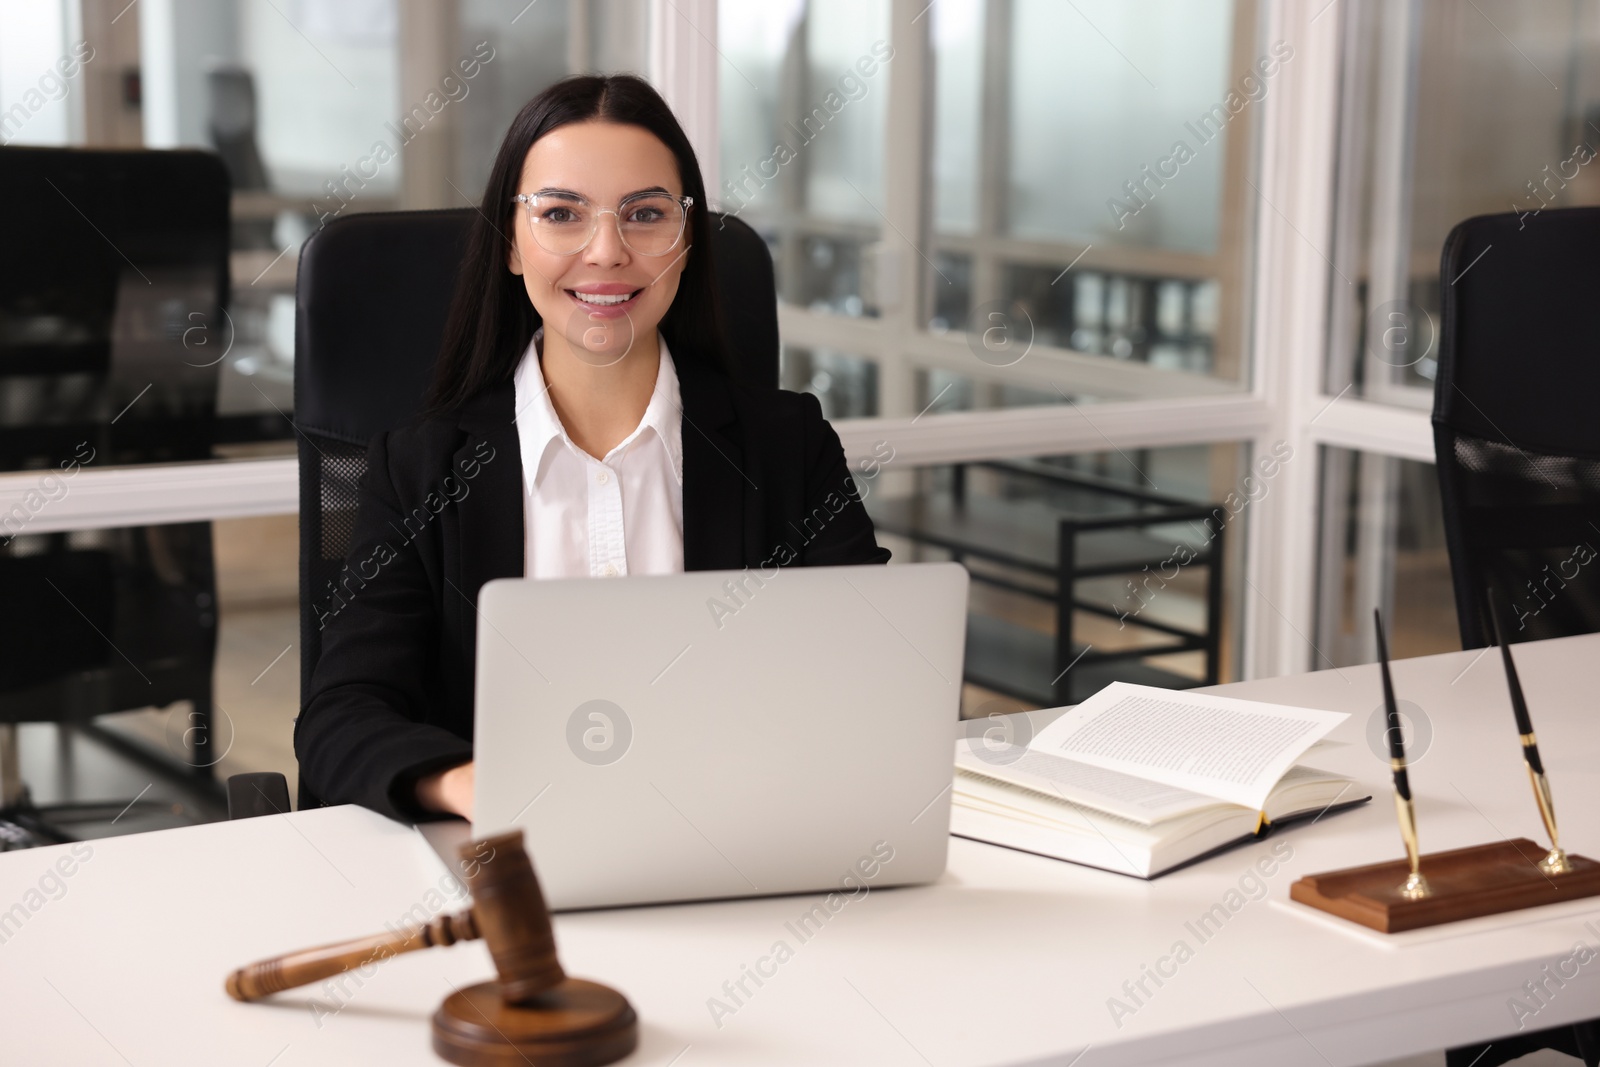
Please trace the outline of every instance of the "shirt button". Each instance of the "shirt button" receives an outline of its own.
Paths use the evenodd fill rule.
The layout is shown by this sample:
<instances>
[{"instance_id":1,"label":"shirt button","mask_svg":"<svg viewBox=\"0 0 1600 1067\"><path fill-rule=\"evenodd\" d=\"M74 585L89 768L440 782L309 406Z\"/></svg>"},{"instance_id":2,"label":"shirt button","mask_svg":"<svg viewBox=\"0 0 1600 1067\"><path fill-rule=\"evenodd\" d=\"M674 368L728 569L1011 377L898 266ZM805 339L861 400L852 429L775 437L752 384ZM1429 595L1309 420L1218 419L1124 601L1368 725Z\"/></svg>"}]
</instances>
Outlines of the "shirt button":
<instances>
[{"instance_id":1,"label":"shirt button","mask_svg":"<svg viewBox=\"0 0 1600 1067\"><path fill-rule=\"evenodd\" d=\"M610 474L606 471L602 470L597 475L597 479L598 483L604 485L608 483L610 479Z\"/></svg>"},{"instance_id":2,"label":"shirt button","mask_svg":"<svg viewBox=\"0 0 1600 1067\"><path fill-rule=\"evenodd\" d=\"M616 566L608 562L604 567L602 572L604 576L611 577L616 576L618 572ZM604 478L604 474L600 477Z\"/></svg>"}]
</instances>

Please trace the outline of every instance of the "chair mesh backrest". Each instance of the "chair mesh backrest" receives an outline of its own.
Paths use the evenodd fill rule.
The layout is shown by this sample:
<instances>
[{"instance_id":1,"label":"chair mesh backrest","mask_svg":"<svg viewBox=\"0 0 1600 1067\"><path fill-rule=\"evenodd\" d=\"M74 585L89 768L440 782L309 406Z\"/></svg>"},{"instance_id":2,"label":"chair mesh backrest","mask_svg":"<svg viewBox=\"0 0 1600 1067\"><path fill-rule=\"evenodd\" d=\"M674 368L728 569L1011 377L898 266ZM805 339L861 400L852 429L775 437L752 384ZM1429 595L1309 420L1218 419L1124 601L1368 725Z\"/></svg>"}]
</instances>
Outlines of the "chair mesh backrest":
<instances>
[{"instance_id":1,"label":"chair mesh backrest","mask_svg":"<svg viewBox=\"0 0 1600 1067\"><path fill-rule=\"evenodd\" d=\"M375 433L402 425L417 415L433 371L461 255L475 209L367 213L337 219L313 235L302 248L297 285L295 419L299 431L301 660L303 700L321 651L320 617L326 612L351 541L368 443ZM774 271L766 243L741 219L713 214L710 232L729 342L743 379L755 385L777 386L779 355Z\"/></svg>"},{"instance_id":2,"label":"chair mesh backrest","mask_svg":"<svg viewBox=\"0 0 1600 1067\"><path fill-rule=\"evenodd\" d=\"M302 472L311 467L316 473L301 478L301 514L302 604L309 594L310 611L302 610L302 649L315 648L320 655L320 614L327 610L335 584L351 542L358 506L358 483L365 470L366 446L352 444L322 435L308 433L299 443L299 456Z\"/></svg>"},{"instance_id":3,"label":"chair mesh backrest","mask_svg":"<svg viewBox=\"0 0 1600 1067\"><path fill-rule=\"evenodd\" d=\"M1492 583L1509 641L1532 640L1600 630L1600 421L1593 414L1600 387L1600 317L1594 313L1600 278L1600 208L1477 217L1458 225L1446 242L1441 272L1445 279L1440 354L1433 418L1437 466L1463 648L1483 647L1489 639L1483 603L1485 589Z\"/></svg>"}]
</instances>

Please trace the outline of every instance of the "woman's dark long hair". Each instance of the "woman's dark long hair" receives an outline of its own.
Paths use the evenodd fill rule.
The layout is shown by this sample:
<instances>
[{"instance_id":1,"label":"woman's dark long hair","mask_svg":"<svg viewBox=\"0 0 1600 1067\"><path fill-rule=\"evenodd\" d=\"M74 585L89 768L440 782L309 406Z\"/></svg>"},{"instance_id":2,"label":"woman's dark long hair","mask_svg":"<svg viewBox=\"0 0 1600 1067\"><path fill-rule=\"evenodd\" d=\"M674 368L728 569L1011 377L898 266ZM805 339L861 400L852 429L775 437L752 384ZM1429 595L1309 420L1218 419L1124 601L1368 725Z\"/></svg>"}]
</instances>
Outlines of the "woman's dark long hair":
<instances>
[{"instance_id":1,"label":"woman's dark long hair","mask_svg":"<svg viewBox=\"0 0 1600 1067\"><path fill-rule=\"evenodd\" d=\"M495 158L479 210L473 221L452 301L427 408L432 413L450 412L488 388L511 380L541 320L529 300L523 279L505 265L517 206L514 201L526 155L538 139L567 124L597 120L640 127L655 135L674 155L685 194L695 200L687 221L692 250L685 260L677 295L659 326L677 364L709 364L725 372L732 371L716 289L706 192L695 152L668 105L649 84L631 75L569 77L553 85L525 104L511 124Z\"/></svg>"}]
</instances>

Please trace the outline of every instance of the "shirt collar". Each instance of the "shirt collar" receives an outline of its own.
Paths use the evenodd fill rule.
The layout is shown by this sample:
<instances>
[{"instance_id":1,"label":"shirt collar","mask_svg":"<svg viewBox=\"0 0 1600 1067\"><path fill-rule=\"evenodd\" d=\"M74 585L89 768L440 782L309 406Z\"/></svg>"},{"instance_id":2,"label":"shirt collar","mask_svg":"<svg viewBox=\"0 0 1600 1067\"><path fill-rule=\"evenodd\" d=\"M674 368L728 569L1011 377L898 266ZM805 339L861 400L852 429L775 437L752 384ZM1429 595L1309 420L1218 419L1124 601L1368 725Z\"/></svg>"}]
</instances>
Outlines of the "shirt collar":
<instances>
[{"instance_id":1,"label":"shirt collar","mask_svg":"<svg viewBox=\"0 0 1600 1067\"><path fill-rule=\"evenodd\" d=\"M581 452L568 436L550 400L540 361L542 350L543 330L541 326L535 333L514 375L515 407L514 421L517 426L525 481L530 490L542 481L553 447L562 446ZM611 454L619 459L646 429L655 433L664 445L677 483L682 486L682 407L678 376L665 339L658 333L660 360L657 377L651 397L639 425Z\"/></svg>"}]
</instances>

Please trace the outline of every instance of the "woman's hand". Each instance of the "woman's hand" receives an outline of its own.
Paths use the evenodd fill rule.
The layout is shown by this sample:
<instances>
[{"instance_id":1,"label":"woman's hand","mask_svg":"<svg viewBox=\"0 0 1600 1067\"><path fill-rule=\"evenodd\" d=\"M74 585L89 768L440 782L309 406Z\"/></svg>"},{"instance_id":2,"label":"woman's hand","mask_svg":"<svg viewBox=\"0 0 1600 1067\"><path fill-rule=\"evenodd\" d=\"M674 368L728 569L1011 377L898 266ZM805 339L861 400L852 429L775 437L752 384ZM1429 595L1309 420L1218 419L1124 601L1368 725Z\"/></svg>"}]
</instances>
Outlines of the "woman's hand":
<instances>
[{"instance_id":1,"label":"woman's hand","mask_svg":"<svg viewBox=\"0 0 1600 1067\"><path fill-rule=\"evenodd\" d=\"M474 763L470 761L419 779L416 786L416 798L419 806L428 811L453 813L471 821L474 786Z\"/></svg>"}]
</instances>

